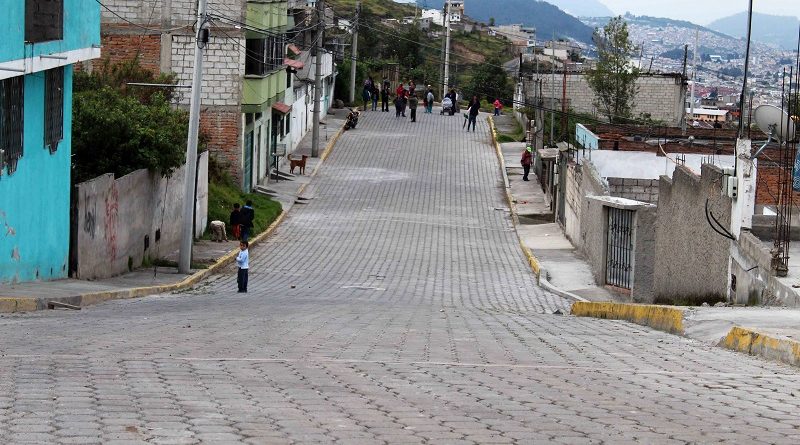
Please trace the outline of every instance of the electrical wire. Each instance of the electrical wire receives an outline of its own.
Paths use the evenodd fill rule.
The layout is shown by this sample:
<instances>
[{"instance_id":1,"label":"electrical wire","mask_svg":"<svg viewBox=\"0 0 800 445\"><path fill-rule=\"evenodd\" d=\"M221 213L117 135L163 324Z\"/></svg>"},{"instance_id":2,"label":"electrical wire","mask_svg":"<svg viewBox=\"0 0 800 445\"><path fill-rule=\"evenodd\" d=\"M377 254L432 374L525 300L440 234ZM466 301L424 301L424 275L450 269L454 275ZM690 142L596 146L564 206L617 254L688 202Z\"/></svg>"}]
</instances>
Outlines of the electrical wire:
<instances>
[{"instance_id":1,"label":"electrical wire","mask_svg":"<svg viewBox=\"0 0 800 445\"><path fill-rule=\"evenodd\" d=\"M173 28L163 29L153 28L136 23L124 17L103 3L99 0L95 0L100 6L121 20L129 24L145 30L150 31L156 33L167 33L187 28L191 28L196 24L196 20L189 24Z\"/></svg>"}]
</instances>

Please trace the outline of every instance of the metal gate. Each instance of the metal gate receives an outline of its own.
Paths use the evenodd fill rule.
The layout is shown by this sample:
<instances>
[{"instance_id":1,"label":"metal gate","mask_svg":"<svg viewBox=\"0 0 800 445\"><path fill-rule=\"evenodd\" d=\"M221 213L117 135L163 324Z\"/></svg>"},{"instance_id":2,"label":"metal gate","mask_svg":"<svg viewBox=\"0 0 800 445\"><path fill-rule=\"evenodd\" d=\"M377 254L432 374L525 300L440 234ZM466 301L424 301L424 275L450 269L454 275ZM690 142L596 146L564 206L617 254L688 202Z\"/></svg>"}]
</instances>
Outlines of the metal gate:
<instances>
[{"instance_id":1,"label":"metal gate","mask_svg":"<svg viewBox=\"0 0 800 445\"><path fill-rule=\"evenodd\" d=\"M632 271L633 257L633 233L634 211L608 207L608 222L606 264L606 283L620 288L631 289L633 275Z\"/></svg>"}]
</instances>

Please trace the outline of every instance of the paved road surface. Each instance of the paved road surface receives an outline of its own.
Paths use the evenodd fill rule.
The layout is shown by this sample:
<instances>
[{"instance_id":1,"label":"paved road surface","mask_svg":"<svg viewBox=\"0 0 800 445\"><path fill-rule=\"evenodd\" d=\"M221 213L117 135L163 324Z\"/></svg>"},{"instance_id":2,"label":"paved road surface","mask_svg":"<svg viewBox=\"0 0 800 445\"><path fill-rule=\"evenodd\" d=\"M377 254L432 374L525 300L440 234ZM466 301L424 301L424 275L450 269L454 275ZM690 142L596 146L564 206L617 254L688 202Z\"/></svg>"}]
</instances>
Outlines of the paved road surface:
<instances>
[{"instance_id":1,"label":"paved road surface","mask_svg":"<svg viewBox=\"0 0 800 445\"><path fill-rule=\"evenodd\" d=\"M109 303L77 312L56 311L0 317L0 443L432 443L562 443L567 444L800 443L800 380L794 370L625 323L551 315L557 309L566 310L569 303L535 286L504 208L498 165L483 118L476 133L463 133L460 116L421 115L417 124L395 119L393 113L365 114L357 130L345 133L308 192L315 198L307 205L296 207L271 240L253 250L250 294L236 294L233 273L217 277L188 293Z\"/></svg>"}]
</instances>

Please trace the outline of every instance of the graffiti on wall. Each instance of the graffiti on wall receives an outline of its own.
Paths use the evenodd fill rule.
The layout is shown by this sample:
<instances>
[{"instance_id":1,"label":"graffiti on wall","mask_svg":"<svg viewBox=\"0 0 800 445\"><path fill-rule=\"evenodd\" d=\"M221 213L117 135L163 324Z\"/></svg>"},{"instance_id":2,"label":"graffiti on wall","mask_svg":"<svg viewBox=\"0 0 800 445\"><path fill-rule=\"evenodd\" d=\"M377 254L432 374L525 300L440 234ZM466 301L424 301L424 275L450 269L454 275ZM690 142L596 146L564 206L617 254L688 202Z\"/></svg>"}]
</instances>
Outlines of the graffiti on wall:
<instances>
[{"instance_id":1,"label":"graffiti on wall","mask_svg":"<svg viewBox=\"0 0 800 445\"><path fill-rule=\"evenodd\" d=\"M85 206L83 218L83 225L82 227L83 231L94 239L96 234L97 205L96 200L92 199L92 203L90 204L87 202Z\"/></svg>"},{"instance_id":2,"label":"graffiti on wall","mask_svg":"<svg viewBox=\"0 0 800 445\"><path fill-rule=\"evenodd\" d=\"M117 222L119 207L119 197L116 183L112 183L110 191L105 201L105 221L104 225L105 231L105 238L107 251L111 261L116 260L117 250Z\"/></svg>"}]
</instances>

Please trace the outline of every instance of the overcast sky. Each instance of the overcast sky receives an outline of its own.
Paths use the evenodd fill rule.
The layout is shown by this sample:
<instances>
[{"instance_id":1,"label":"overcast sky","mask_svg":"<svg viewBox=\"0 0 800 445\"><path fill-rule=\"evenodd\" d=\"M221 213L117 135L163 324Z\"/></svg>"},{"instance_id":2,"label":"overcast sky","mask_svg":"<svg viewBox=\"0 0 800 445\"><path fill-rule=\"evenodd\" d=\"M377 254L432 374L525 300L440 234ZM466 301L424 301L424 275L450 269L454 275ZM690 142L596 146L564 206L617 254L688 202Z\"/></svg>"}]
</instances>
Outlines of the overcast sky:
<instances>
[{"instance_id":1,"label":"overcast sky","mask_svg":"<svg viewBox=\"0 0 800 445\"><path fill-rule=\"evenodd\" d=\"M617 14L623 14L627 12L637 15L646 15L686 20L705 25L716 19L747 10L748 6L748 0L599 0ZM754 11L774 15L792 15L800 17L800 0L754 0Z\"/></svg>"}]
</instances>

